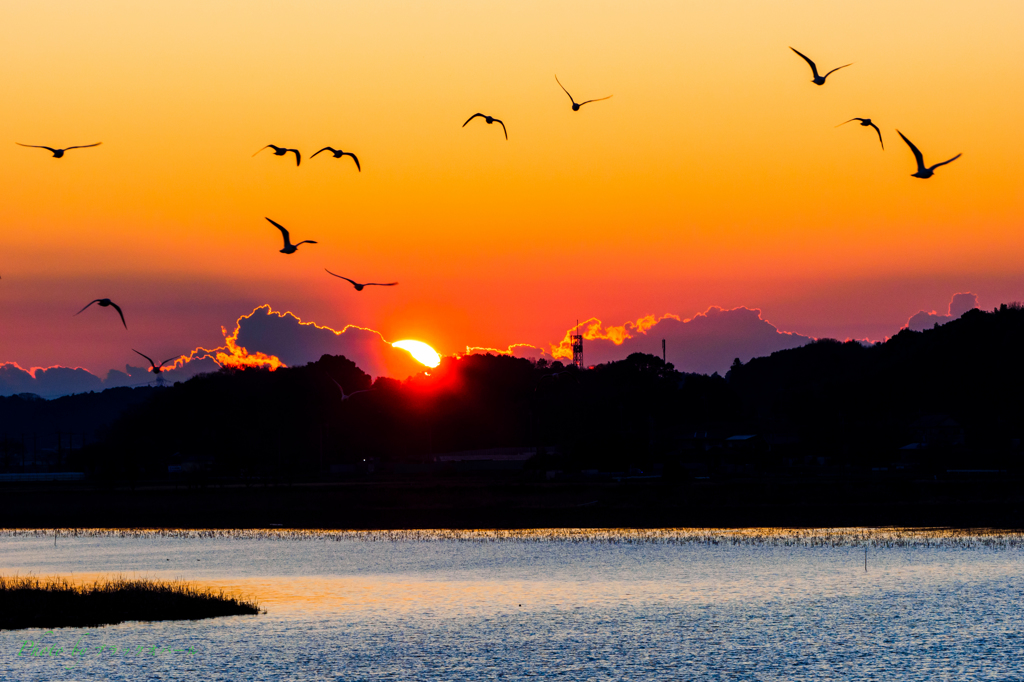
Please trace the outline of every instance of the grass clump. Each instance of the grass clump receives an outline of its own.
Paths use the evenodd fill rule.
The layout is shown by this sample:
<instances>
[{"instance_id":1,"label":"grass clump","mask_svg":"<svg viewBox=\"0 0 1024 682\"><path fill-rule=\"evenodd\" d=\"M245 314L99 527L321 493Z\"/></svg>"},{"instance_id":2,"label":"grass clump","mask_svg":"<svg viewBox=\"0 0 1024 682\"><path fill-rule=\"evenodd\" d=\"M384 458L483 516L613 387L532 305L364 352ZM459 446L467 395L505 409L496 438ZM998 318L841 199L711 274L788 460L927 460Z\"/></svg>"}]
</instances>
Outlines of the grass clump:
<instances>
[{"instance_id":1,"label":"grass clump","mask_svg":"<svg viewBox=\"0 0 1024 682\"><path fill-rule=\"evenodd\" d=\"M0 577L0 630L31 628L88 627L116 624L128 621L187 620L236 615L255 615L264 612L256 601L241 598L183 581L164 581L116 577L79 585L66 578Z\"/></svg>"}]
</instances>

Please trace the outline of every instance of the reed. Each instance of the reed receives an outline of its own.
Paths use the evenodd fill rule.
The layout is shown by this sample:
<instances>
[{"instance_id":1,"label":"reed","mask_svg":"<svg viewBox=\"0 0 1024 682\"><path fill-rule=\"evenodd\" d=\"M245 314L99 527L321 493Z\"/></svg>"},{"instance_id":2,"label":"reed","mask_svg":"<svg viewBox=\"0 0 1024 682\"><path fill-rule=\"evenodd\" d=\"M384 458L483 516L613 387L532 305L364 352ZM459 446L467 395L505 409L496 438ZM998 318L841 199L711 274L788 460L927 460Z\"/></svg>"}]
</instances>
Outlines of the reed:
<instances>
[{"instance_id":1,"label":"reed","mask_svg":"<svg viewBox=\"0 0 1024 682\"><path fill-rule=\"evenodd\" d=\"M128 621L187 620L236 615L256 615L264 612L256 601L241 598L183 581L163 581L129 578L118 576L79 585L66 578L58 577L43 578L18 576L10 577L0 576L0 630L29 628L90 627L115 624Z\"/></svg>"}]
</instances>

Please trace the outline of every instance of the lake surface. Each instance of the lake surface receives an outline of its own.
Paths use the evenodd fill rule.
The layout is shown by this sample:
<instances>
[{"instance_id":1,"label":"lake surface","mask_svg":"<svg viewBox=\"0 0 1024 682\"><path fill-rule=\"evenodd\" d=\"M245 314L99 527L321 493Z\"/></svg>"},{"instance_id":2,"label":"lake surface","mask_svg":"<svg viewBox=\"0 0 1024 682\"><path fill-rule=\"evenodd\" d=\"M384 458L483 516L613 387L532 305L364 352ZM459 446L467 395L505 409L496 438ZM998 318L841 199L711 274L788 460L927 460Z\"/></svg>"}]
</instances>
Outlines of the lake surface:
<instances>
[{"instance_id":1,"label":"lake surface","mask_svg":"<svg viewBox=\"0 0 1024 682\"><path fill-rule=\"evenodd\" d=\"M53 532L0 531L0 575L73 576L82 580L114 574L165 579L181 578L258 598L267 614L198 621L136 622L98 628L0 631L0 680L509 680L545 678L571 680L1024 680L1024 539L1020 535L937 533L906 531L603 531L461 532L99 532L54 538ZM26 641L62 651L33 657Z\"/></svg>"}]
</instances>

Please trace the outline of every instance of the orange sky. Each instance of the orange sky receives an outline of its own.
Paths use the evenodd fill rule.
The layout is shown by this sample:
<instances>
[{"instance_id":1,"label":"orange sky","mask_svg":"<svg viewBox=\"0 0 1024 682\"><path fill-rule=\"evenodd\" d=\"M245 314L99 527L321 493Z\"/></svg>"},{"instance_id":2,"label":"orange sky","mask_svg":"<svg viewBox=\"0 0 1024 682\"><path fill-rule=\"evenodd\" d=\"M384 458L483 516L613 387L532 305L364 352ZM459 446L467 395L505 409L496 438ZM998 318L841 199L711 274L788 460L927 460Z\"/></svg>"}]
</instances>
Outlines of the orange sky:
<instances>
[{"instance_id":1,"label":"orange sky","mask_svg":"<svg viewBox=\"0 0 1024 682\"><path fill-rule=\"evenodd\" d=\"M574 319L596 316L613 325L649 314L691 316L711 305L759 307L781 329L839 337L889 334L919 309L943 309L955 291L975 290L984 305L1023 298L1024 133L1018 119L1024 107L1024 7L1017 2L790 3L483 3L477 1L432 3L270 2L21 2L5 4L0 31L3 94L0 148L0 359L31 365L82 365L97 373L123 365L140 345L160 356L223 344L220 328L263 303L339 329L350 323L379 329L388 340L418 338L447 353L466 347L557 343ZM301 165L255 150L270 142L312 152L328 144L358 153L364 172L324 154ZM895 133L896 126L918 144L930 164L964 152L929 181L912 178L914 159ZM285 257L267 215L316 244ZM125 307L127 333L101 309L71 318L83 304L107 296ZM853 61L818 88L791 44L826 70ZM401 281L400 287L356 292L323 268L365 281ZM100 148L72 151L61 160L13 142L62 146L99 142ZM870 129L835 125L853 116L870 116L883 128L884 153ZM578 100L615 95L574 113L554 79L555 73ZM461 123L477 110L503 118L509 141L497 126Z\"/></svg>"}]
</instances>

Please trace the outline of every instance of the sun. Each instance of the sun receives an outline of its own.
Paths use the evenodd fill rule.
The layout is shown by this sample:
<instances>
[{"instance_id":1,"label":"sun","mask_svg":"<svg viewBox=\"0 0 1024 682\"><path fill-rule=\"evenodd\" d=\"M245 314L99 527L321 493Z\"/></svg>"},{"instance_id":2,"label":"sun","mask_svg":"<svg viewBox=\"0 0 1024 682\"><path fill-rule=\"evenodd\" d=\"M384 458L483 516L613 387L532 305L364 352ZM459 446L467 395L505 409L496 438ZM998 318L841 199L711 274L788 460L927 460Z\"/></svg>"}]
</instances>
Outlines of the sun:
<instances>
[{"instance_id":1,"label":"sun","mask_svg":"<svg viewBox=\"0 0 1024 682\"><path fill-rule=\"evenodd\" d=\"M436 367L440 364L441 359L438 353L426 343L414 340L400 340L392 344L393 347L400 348L407 351L419 362L431 368Z\"/></svg>"}]
</instances>

